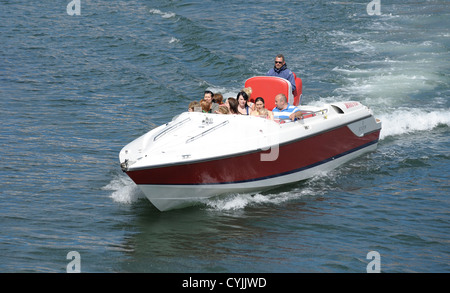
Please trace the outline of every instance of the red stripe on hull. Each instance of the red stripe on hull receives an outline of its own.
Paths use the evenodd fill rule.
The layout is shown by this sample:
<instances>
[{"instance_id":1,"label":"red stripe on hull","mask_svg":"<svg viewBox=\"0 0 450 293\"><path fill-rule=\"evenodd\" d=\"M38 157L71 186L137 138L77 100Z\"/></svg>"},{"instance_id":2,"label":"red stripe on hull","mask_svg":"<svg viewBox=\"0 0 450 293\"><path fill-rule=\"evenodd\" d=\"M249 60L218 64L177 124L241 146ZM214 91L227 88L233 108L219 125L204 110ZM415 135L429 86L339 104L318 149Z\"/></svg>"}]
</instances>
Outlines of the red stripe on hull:
<instances>
[{"instance_id":1,"label":"red stripe on hull","mask_svg":"<svg viewBox=\"0 0 450 293\"><path fill-rule=\"evenodd\" d=\"M304 139L285 144L279 147L278 158L274 161L261 161L261 154L271 151L249 153L238 156L186 164L171 165L127 172L128 176L137 184L179 185L184 184L214 184L221 183L242 182L277 176L277 174L288 173L334 157L378 140L380 130L361 137L356 136L347 126L339 128Z\"/></svg>"}]
</instances>

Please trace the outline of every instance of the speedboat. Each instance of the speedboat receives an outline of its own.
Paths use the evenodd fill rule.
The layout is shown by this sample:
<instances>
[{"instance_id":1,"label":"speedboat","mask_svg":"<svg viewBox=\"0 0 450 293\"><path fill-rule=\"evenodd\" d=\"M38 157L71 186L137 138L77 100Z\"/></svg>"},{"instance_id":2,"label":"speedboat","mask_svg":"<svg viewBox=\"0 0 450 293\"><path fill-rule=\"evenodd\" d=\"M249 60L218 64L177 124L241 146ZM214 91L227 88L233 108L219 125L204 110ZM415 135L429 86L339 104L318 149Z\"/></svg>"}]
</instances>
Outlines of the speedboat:
<instances>
[{"instance_id":1,"label":"speedboat","mask_svg":"<svg viewBox=\"0 0 450 293\"><path fill-rule=\"evenodd\" d=\"M295 121L271 120L253 116L231 114L227 115L196 112L185 112L176 116L169 122L155 128L126 145L120 152L119 156L121 168L140 188L153 205L161 211L176 209L198 204L211 197L227 194L246 193L253 194L313 177L319 173L331 170L358 156L376 149L381 129L381 121L375 118L371 110L357 101L347 101L314 106L298 105L303 117ZM301 99L301 79L296 77L297 90L292 93L291 84L286 80L278 77L256 76L245 81L245 87L252 87L251 98L264 97L266 108L273 109L275 105L274 99L277 94L284 93L290 104L299 105Z\"/></svg>"}]
</instances>

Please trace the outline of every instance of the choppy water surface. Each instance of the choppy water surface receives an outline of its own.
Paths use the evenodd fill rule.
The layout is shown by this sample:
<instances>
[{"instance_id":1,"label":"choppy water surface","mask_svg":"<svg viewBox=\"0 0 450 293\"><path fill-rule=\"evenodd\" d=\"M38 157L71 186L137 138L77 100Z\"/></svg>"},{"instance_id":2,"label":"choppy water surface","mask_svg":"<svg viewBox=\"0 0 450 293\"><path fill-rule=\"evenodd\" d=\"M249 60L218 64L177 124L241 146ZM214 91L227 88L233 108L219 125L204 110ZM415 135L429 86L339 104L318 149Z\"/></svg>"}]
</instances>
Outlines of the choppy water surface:
<instances>
[{"instance_id":1,"label":"choppy water surface","mask_svg":"<svg viewBox=\"0 0 450 293\"><path fill-rule=\"evenodd\" d=\"M0 272L66 272L68 251L80 252L82 272L366 272L369 251L381 254L381 272L450 272L449 158L450 6L446 1L381 1L381 15L367 15L367 2L299 1L81 1L81 16L69 16L65 10L69 0L57 3L2 0L0 4L0 104L2 109L0 157L3 163L1 170ZM199 99L206 88L221 93L226 97L235 96L248 77L265 74L277 53L286 55L288 67L303 79L303 103L316 105L333 101L356 100L370 107L384 124L378 149L329 173L256 196L238 194L209 200L195 207L162 213L154 208L119 168L118 153L125 144L184 110L191 100Z\"/></svg>"}]
</instances>

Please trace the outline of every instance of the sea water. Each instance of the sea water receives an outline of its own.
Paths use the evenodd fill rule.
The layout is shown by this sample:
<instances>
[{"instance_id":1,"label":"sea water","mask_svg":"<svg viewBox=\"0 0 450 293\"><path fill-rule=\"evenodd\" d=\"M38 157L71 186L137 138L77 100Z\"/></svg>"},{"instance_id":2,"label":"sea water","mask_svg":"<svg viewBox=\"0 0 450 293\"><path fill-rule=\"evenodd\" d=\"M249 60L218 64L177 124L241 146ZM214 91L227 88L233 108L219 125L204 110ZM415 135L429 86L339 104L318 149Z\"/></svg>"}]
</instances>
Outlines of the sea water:
<instances>
[{"instance_id":1,"label":"sea water","mask_svg":"<svg viewBox=\"0 0 450 293\"><path fill-rule=\"evenodd\" d=\"M369 1L103 1L80 0L79 13L68 13L69 1L19 1L0 1L0 73L1 139L0 272L222 272L229 273L252 272L366 272L375 268L382 272L450 272L449 162L450 158L450 62L450 4L445 1L375 1L380 13L368 13ZM272 67L275 54L284 53L288 67L303 79L302 104L321 105L328 102L354 100L368 106L383 124L378 149L327 173L318 174L314 178L255 195L237 194L211 199L189 208L161 213L152 206L135 185L120 169L118 153L124 145L186 109L190 101L199 100L206 89L222 93L225 98L235 97L247 78L264 74Z\"/></svg>"}]
</instances>

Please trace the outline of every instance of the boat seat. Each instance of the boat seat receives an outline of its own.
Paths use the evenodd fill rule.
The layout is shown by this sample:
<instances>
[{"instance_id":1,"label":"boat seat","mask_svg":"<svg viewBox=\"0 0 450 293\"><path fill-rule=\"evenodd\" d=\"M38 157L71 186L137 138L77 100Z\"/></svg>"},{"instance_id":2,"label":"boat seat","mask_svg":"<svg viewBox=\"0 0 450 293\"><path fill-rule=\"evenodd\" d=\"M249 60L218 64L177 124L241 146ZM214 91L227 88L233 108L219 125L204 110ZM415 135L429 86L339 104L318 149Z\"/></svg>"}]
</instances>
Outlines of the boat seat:
<instances>
[{"instance_id":1,"label":"boat seat","mask_svg":"<svg viewBox=\"0 0 450 293\"><path fill-rule=\"evenodd\" d=\"M300 105L302 94L302 82L301 78L298 78L294 72L293 74L295 79L296 87L295 91L293 92L294 98L294 103L292 103L296 106Z\"/></svg>"},{"instance_id":2,"label":"boat seat","mask_svg":"<svg viewBox=\"0 0 450 293\"><path fill-rule=\"evenodd\" d=\"M258 97L262 97L265 102L265 106L268 110L272 110L275 106L275 96L281 93L286 95L290 104L294 104L294 97L292 93L292 88L290 82L283 78L271 76L256 76L246 80L245 87L251 87L252 89L251 99L254 100Z\"/></svg>"},{"instance_id":3,"label":"boat seat","mask_svg":"<svg viewBox=\"0 0 450 293\"><path fill-rule=\"evenodd\" d=\"M265 102L265 106L268 110L272 110L275 106L275 96L281 93L285 95L288 99L288 103L292 105L298 106L300 102L302 90L302 80L294 75L296 82L296 89L293 93L291 83L287 80L283 78L271 76L257 76L247 79L245 83L245 87L251 87L252 89L251 100L255 101L254 100L258 97L262 97Z\"/></svg>"}]
</instances>

